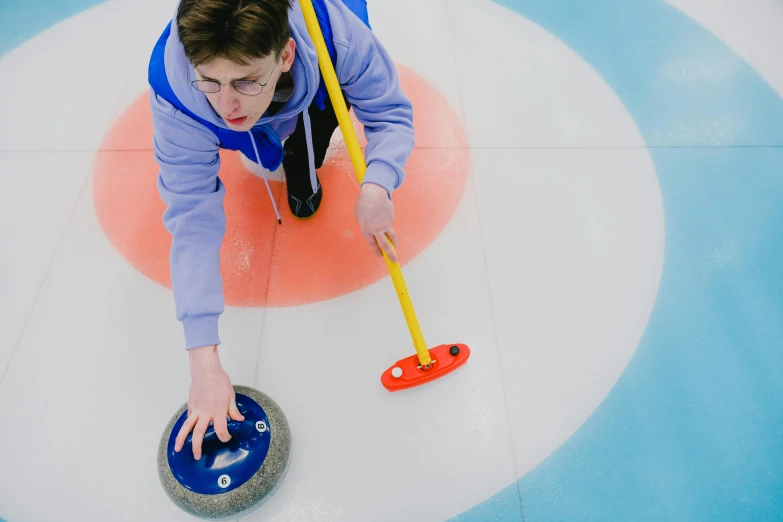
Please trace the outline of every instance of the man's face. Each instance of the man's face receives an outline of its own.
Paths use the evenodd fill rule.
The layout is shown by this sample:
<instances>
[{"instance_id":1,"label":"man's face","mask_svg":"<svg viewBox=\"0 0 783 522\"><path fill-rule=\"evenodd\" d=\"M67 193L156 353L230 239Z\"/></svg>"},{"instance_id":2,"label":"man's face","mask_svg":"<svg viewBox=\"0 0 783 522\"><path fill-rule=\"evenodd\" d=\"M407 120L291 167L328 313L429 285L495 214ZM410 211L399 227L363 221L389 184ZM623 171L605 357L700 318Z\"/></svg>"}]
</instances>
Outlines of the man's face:
<instances>
[{"instance_id":1,"label":"man's face","mask_svg":"<svg viewBox=\"0 0 783 522\"><path fill-rule=\"evenodd\" d=\"M255 60L245 67L222 58L218 58L208 63L202 64L195 68L198 80L212 80L222 84L219 93L204 93L214 109L233 131L246 131L252 128L267 109L273 96L277 82L282 74L290 70L295 55L295 42L290 38L278 60L272 55ZM242 94L233 87L232 81L249 80L264 84L263 91L257 95Z\"/></svg>"}]
</instances>

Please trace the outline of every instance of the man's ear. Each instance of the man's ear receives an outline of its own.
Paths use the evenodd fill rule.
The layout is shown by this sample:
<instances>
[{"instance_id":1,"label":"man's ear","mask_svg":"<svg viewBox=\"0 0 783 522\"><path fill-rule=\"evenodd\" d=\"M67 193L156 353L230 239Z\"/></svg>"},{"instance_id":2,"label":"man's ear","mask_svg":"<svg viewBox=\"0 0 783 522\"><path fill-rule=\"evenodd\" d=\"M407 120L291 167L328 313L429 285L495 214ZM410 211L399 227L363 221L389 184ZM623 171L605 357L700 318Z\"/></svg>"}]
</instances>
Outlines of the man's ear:
<instances>
[{"instance_id":1,"label":"man's ear","mask_svg":"<svg viewBox=\"0 0 783 522\"><path fill-rule=\"evenodd\" d=\"M296 44L293 38L289 38L289 40L284 47L281 54L282 62L282 71L287 72L289 71L293 63L295 55Z\"/></svg>"}]
</instances>

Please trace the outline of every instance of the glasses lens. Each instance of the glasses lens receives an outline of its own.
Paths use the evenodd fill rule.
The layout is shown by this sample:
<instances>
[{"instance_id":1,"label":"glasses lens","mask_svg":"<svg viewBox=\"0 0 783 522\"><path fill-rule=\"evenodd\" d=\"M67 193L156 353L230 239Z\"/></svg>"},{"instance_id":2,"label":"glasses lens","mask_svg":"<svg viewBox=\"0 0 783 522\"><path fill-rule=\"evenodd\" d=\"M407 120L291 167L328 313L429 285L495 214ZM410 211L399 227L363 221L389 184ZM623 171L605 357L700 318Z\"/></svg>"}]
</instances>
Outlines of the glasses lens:
<instances>
[{"instance_id":1,"label":"glasses lens","mask_svg":"<svg viewBox=\"0 0 783 522\"><path fill-rule=\"evenodd\" d=\"M192 82L192 85L198 90L202 92L208 93L212 93L219 92L221 88L220 84L216 82L203 80L197 80Z\"/></svg>"},{"instance_id":2,"label":"glasses lens","mask_svg":"<svg viewBox=\"0 0 783 522\"><path fill-rule=\"evenodd\" d=\"M263 88L259 83L251 81L239 81L235 83L236 90L243 94L250 95L257 95L262 92Z\"/></svg>"}]
</instances>

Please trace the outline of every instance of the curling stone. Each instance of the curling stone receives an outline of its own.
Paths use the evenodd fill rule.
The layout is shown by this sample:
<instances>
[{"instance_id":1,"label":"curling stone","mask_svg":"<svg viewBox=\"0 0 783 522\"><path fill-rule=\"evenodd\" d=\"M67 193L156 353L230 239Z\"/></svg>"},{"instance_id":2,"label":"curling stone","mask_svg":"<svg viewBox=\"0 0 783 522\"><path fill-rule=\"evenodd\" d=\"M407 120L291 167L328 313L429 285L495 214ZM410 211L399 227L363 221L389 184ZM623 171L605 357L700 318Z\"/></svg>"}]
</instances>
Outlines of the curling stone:
<instances>
[{"instance_id":1,"label":"curling stone","mask_svg":"<svg viewBox=\"0 0 783 522\"><path fill-rule=\"evenodd\" d=\"M221 442L211 424L206 432L202 444L202 454L198 462L193 456L191 431L179 453L174 451L176 438L187 417L187 403L178 410L168 424L161 438L158 451L158 472L163 489L175 505L193 516L206 520L235 520L256 510L276 492L286 475L290 458L291 436L287 421L280 407L267 395L252 388L235 385L236 404L245 421L228 420L228 430L232 437L227 443Z\"/></svg>"}]
</instances>

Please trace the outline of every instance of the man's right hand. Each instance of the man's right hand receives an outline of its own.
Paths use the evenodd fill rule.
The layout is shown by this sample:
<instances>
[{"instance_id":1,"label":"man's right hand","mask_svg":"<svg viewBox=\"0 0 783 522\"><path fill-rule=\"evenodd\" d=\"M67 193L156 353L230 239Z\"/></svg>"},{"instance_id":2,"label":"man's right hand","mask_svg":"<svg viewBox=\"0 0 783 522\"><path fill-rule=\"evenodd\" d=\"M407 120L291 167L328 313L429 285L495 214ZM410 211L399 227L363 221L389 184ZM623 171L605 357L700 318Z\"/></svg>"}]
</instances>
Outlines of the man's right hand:
<instances>
[{"instance_id":1,"label":"man's right hand","mask_svg":"<svg viewBox=\"0 0 783 522\"><path fill-rule=\"evenodd\" d=\"M175 451L180 452L189 433L193 429L192 447L195 460L200 460L202 440L211 422L219 439L223 442L228 442L231 438L227 426L227 416L236 421L243 421L244 417L238 411L235 400L235 392L228 376L221 366L216 345L193 349L189 351L191 375L191 384L188 405L188 416L179 433L175 443Z\"/></svg>"}]
</instances>

